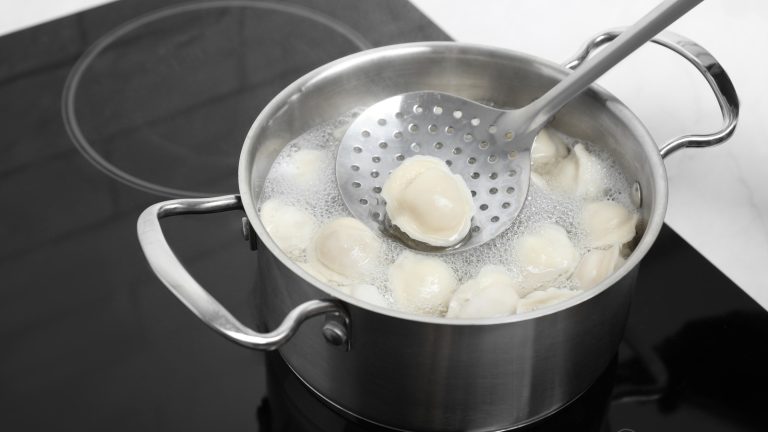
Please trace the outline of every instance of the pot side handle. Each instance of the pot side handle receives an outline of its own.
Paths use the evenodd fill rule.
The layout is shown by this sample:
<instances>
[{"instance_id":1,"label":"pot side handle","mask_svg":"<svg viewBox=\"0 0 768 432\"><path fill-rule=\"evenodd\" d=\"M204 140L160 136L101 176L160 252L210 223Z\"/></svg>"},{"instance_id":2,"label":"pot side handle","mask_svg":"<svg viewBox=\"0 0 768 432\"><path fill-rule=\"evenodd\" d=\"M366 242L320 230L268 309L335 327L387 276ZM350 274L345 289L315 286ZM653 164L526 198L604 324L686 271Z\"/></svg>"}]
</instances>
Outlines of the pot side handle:
<instances>
[{"instance_id":1,"label":"pot side handle","mask_svg":"<svg viewBox=\"0 0 768 432\"><path fill-rule=\"evenodd\" d=\"M721 110L724 124L720 130L714 133L699 135L695 134L682 136L669 141L660 149L660 153L663 158L685 147L707 147L722 143L727 140L733 135L738 121L739 103L735 89L728 75L716 59L704 48L686 37L665 30L656 37L650 40L675 52L690 62L704 77L713 91ZM586 43L578 54L563 65L570 69L575 69L595 51L616 38L624 29L616 29L607 31L596 36Z\"/></svg>"},{"instance_id":2,"label":"pot side handle","mask_svg":"<svg viewBox=\"0 0 768 432\"><path fill-rule=\"evenodd\" d=\"M336 314L346 317L346 313L336 302L324 300L311 300L301 304L290 311L279 326L273 331L266 333L259 333L243 325L203 288L187 271L172 251L162 231L160 219L176 215L213 213L243 209L239 195L228 195L223 197L172 200L158 203L147 208L140 216L137 223L138 238L142 249L152 269L161 281L196 315L210 327L232 340L247 347L264 350L273 350L287 342L305 320L323 314Z\"/></svg>"}]
</instances>

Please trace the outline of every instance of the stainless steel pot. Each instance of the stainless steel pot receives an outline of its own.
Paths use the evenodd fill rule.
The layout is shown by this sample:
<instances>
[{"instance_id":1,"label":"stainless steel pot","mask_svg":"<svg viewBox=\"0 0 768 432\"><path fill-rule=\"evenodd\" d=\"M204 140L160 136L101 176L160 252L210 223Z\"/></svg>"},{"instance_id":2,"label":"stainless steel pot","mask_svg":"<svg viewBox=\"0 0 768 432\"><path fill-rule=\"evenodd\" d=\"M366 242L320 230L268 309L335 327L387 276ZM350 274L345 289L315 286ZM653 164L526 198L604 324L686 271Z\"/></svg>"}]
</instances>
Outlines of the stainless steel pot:
<instances>
[{"instance_id":1,"label":"stainless steel pot","mask_svg":"<svg viewBox=\"0 0 768 432\"><path fill-rule=\"evenodd\" d=\"M405 430L496 430L528 423L557 410L584 391L603 370L616 351L621 338L639 262L654 241L664 220L667 196L667 181L662 158L684 147L704 147L724 141L735 131L739 104L730 79L709 52L685 38L667 33L654 41L682 55L705 76L720 104L725 124L716 134L687 136L673 140L659 150L644 126L624 104L596 85L565 107L555 118L554 126L567 134L593 142L609 151L635 186L634 197L642 214L642 235L632 255L620 270L590 291L548 309L503 318L463 320L415 316L366 304L314 279L282 253L268 235L258 217L257 205L266 174L278 153L293 138L356 107L363 107L395 94L424 89L442 91L506 107L520 107L544 92L568 72L565 68L535 57L499 49L455 43L429 42L384 47L348 56L307 74L280 93L256 119L244 143L239 166L239 194L207 199L180 199L155 204L142 213L138 222L139 239L150 265L166 286L206 324L238 343L251 348L279 351L293 371L314 391L334 406L376 423ZM216 301L186 271L166 243L158 219L175 215L224 211L243 208L260 242L257 257L260 275L259 313L269 333L261 333L245 327ZM617 31L597 35L566 67L575 68L594 50L616 37Z\"/></svg>"}]
</instances>

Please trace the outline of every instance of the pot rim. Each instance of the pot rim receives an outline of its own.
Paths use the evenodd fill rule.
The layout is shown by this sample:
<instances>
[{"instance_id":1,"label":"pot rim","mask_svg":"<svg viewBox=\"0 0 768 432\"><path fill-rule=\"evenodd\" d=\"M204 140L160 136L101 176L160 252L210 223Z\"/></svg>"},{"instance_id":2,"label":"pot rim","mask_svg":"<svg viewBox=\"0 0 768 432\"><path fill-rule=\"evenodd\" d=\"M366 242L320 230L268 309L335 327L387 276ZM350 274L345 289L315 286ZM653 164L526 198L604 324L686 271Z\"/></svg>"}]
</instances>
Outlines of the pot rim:
<instances>
[{"instance_id":1,"label":"pot rim","mask_svg":"<svg viewBox=\"0 0 768 432\"><path fill-rule=\"evenodd\" d=\"M513 50L478 44L455 42L434 41L408 43L384 46L355 53L314 69L292 83L271 100L254 121L245 139L238 164L238 185L244 210L261 243L285 266L324 293L358 307L395 318L437 325L463 325L467 326L505 324L528 320L555 313L587 301L603 292L630 272L642 259L655 241L662 227L667 205L668 192L666 170L655 141L637 116L617 98L597 84L592 84L588 90L595 92L610 105L612 110L620 109L626 112L635 123L633 129L642 135L639 140L647 155L655 189L653 196L652 210L642 237L631 254L621 267L598 285L580 294L551 306L529 312L499 317L469 319L423 316L371 304L358 299L328 284L323 283L285 255L267 233L258 215L256 201L252 198L251 177L252 158L255 153L255 136L260 129L268 126L273 116L278 114L287 100L312 86L313 81L322 80L325 76L335 74L357 64L367 62L372 59L390 56L395 57L410 53L443 51L447 49L471 51L483 54L520 57L561 71L564 75L569 71L557 63Z\"/></svg>"}]
</instances>

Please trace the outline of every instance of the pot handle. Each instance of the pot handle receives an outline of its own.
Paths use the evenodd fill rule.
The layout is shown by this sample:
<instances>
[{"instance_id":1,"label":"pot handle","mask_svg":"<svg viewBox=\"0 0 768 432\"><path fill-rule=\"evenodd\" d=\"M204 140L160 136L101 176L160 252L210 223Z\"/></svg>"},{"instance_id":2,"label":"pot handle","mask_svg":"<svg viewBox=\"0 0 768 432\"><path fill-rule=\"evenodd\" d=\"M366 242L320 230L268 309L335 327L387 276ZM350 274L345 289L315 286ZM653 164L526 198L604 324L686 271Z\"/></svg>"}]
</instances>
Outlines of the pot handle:
<instances>
[{"instance_id":1,"label":"pot handle","mask_svg":"<svg viewBox=\"0 0 768 432\"><path fill-rule=\"evenodd\" d=\"M656 36L652 41L677 53L690 62L704 77L713 91L721 110L724 124L720 130L714 133L698 135L686 135L670 140L660 149L660 153L663 158L685 147L709 147L726 141L733 135L738 121L739 103L735 89L728 75L715 58L704 48L686 37L671 32L665 31ZM575 69L596 50L616 38L623 31L620 29L607 31L592 38L575 57L563 65L570 69Z\"/></svg>"},{"instance_id":2,"label":"pot handle","mask_svg":"<svg viewBox=\"0 0 768 432\"><path fill-rule=\"evenodd\" d=\"M213 213L243 209L239 195L228 195L223 197L172 200L158 203L146 208L137 221L138 238L144 253L152 269L161 281L196 315L210 327L232 340L247 347L264 350L274 350L287 342L305 320L323 314L336 314L346 318L346 314L340 305L333 301L323 300L311 300L299 305L289 312L280 325L273 331L266 333L259 333L245 326L234 317L200 285L187 271L172 251L162 231L160 219L176 215Z\"/></svg>"}]
</instances>

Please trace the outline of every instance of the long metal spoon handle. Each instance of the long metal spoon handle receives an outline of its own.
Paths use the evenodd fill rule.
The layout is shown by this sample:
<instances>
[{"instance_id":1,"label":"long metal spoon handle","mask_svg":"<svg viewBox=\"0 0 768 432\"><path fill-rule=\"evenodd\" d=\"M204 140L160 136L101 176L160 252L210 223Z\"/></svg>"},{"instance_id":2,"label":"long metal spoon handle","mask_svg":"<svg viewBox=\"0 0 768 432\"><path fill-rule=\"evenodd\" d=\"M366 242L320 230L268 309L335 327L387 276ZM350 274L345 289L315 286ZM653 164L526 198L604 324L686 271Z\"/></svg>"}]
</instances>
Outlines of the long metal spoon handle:
<instances>
[{"instance_id":1,"label":"long metal spoon handle","mask_svg":"<svg viewBox=\"0 0 768 432\"><path fill-rule=\"evenodd\" d=\"M549 119L567 103L615 65L696 6L704 0L665 0L628 29L596 55L534 102L523 108L532 115L527 132L532 133L544 126Z\"/></svg>"}]
</instances>

